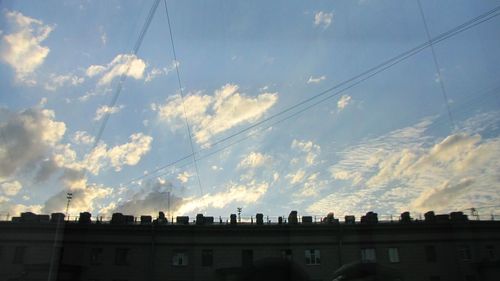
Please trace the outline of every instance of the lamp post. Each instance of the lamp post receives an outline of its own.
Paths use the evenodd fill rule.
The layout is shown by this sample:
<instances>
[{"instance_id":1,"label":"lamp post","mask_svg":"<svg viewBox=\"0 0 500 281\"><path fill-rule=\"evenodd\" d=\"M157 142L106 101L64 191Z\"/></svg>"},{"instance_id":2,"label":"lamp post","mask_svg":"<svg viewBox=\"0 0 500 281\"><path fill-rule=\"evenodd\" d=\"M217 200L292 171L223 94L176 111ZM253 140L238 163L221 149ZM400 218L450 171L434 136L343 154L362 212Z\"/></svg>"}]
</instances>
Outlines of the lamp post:
<instances>
[{"instance_id":1,"label":"lamp post","mask_svg":"<svg viewBox=\"0 0 500 281\"><path fill-rule=\"evenodd\" d=\"M238 223L241 223L241 214L242 208L240 207L237 208L238 216Z\"/></svg>"},{"instance_id":2,"label":"lamp post","mask_svg":"<svg viewBox=\"0 0 500 281\"><path fill-rule=\"evenodd\" d=\"M68 218L67 220L69 220L68 212L71 199L72 199L73 194L68 192L66 197L67 199L66 215L67 219Z\"/></svg>"}]
</instances>

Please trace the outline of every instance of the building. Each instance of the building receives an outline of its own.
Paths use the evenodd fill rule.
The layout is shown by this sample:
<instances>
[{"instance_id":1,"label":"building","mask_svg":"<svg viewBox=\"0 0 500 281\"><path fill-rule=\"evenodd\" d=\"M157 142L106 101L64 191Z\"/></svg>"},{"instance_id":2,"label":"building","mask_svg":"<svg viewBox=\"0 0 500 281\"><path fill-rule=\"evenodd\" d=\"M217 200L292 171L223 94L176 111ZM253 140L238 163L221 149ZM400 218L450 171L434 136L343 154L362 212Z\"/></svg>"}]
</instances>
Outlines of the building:
<instances>
[{"instance_id":1,"label":"building","mask_svg":"<svg viewBox=\"0 0 500 281\"><path fill-rule=\"evenodd\" d=\"M140 220L130 216L115 214L110 222L92 221L89 213L82 213L78 221L66 222L63 214L41 215L23 213L21 217L0 223L0 280L176 280L335 280L393 280L416 281L497 280L500 275L500 221L484 221L468 220L466 216L458 212L447 215L435 215L431 212L427 213L424 220L412 220L409 213L403 213L397 221L378 221L377 214L369 212L357 222L353 216L346 216L342 222L330 215L316 223L309 217L297 218L297 213L293 211L287 219L281 219L277 222L263 221L263 216L258 214L254 223L238 223L234 214L228 223L198 214L195 222L190 222L188 217L177 217L175 224L161 216L155 220L148 216L142 216Z\"/></svg>"}]
</instances>

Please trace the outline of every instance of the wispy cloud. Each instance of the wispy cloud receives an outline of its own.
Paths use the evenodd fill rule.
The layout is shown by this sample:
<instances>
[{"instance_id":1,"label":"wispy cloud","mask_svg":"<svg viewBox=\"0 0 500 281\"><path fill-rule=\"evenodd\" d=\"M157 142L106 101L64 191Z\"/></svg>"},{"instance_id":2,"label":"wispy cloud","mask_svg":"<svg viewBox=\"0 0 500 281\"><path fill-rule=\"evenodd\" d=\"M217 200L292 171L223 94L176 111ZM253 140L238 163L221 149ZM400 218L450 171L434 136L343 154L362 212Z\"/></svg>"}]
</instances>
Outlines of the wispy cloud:
<instances>
[{"instance_id":1,"label":"wispy cloud","mask_svg":"<svg viewBox=\"0 0 500 281\"><path fill-rule=\"evenodd\" d=\"M333 20L333 12L328 13L326 12L320 11L316 13L314 17L314 25L323 27L324 29L328 28L331 24Z\"/></svg>"},{"instance_id":2,"label":"wispy cloud","mask_svg":"<svg viewBox=\"0 0 500 281\"><path fill-rule=\"evenodd\" d=\"M338 110L340 111L347 107L347 106L351 101L351 96L347 95L342 95L340 99L338 100L337 105Z\"/></svg>"},{"instance_id":3,"label":"wispy cloud","mask_svg":"<svg viewBox=\"0 0 500 281\"><path fill-rule=\"evenodd\" d=\"M48 79L48 82L45 83L45 89L49 91L56 91L57 89L66 85L70 85L75 86L80 84L84 82L86 78L71 74L61 75L51 74Z\"/></svg>"},{"instance_id":4,"label":"wispy cloud","mask_svg":"<svg viewBox=\"0 0 500 281\"><path fill-rule=\"evenodd\" d=\"M323 76L316 77L310 76L307 82L307 84L311 84L312 83L316 84L321 82L322 81L326 79L326 76L323 75Z\"/></svg>"}]
</instances>

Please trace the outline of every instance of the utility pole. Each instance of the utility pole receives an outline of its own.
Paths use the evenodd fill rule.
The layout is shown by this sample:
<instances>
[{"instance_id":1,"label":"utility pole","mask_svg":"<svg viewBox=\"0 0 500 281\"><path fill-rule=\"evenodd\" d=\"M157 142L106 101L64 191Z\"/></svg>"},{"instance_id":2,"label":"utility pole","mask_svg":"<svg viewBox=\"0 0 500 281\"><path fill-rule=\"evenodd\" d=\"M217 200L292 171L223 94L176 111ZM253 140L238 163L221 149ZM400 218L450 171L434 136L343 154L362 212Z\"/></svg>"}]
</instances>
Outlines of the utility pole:
<instances>
[{"instance_id":1,"label":"utility pole","mask_svg":"<svg viewBox=\"0 0 500 281\"><path fill-rule=\"evenodd\" d=\"M69 220L68 212L71 199L72 199L73 194L68 192L66 198L67 198L67 202L66 213L67 220Z\"/></svg>"}]
</instances>

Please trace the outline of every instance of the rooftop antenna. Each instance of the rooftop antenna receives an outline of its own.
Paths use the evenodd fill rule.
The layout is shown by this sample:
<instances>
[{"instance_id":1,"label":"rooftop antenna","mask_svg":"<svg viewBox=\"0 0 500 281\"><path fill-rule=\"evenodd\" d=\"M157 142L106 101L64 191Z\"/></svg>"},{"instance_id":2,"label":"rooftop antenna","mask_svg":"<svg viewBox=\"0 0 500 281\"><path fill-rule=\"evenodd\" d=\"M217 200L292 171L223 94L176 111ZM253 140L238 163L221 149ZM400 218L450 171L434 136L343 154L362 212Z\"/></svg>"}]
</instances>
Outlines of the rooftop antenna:
<instances>
[{"instance_id":1,"label":"rooftop antenna","mask_svg":"<svg viewBox=\"0 0 500 281\"><path fill-rule=\"evenodd\" d=\"M238 222L241 223L241 214L242 208L240 207L237 208L238 216Z\"/></svg>"},{"instance_id":2,"label":"rooftop antenna","mask_svg":"<svg viewBox=\"0 0 500 281\"><path fill-rule=\"evenodd\" d=\"M66 197L67 199L66 214L66 216L68 219L69 220L68 212L71 199L72 199L73 194L68 192Z\"/></svg>"}]
</instances>

